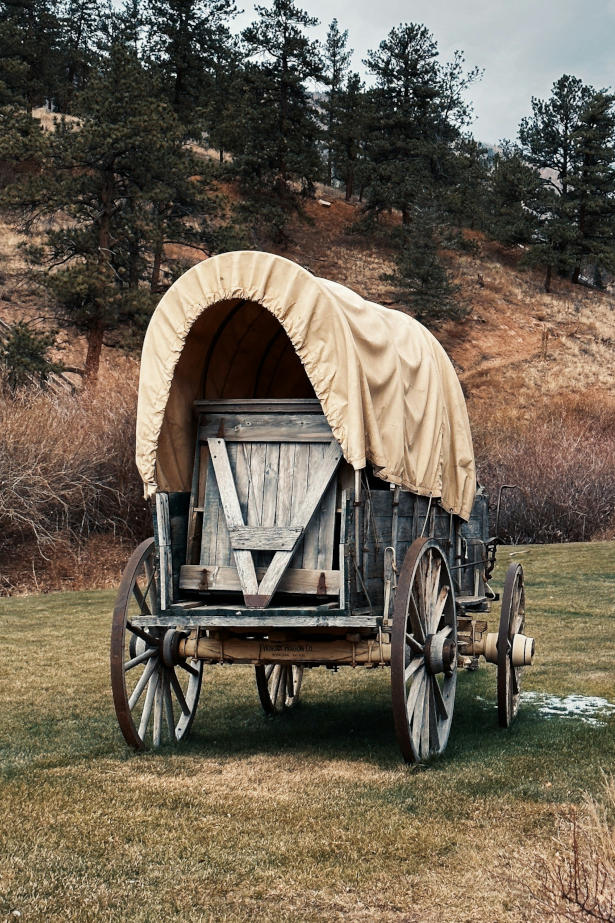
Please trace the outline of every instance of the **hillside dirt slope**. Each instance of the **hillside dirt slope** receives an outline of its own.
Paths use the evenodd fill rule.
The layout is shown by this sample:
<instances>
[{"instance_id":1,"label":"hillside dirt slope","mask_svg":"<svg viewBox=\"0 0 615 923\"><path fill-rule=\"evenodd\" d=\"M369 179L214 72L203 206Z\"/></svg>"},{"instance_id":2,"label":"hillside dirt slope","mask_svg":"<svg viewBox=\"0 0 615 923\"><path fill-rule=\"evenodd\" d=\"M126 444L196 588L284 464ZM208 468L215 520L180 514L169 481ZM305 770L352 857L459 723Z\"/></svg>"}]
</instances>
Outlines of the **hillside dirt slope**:
<instances>
[{"instance_id":1,"label":"hillside dirt slope","mask_svg":"<svg viewBox=\"0 0 615 923\"><path fill-rule=\"evenodd\" d=\"M468 400L472 418L499 409L521 413L562 392L615 395L612 352L615 345L615 297L556 279L551 294L544 293L542 272L520 268L521 251L509 251L476 232L467 232L474 239L477 253L451 252L444 254L469 313L465 320L447 324L435 332L453 360ZM346 202L333 190L320 188L316 199L306 203L306 220L296 218L290 223L288 244L272 249L321 276L348 286L366 298L403 310L389 284L381 278L393 268L392 253L349 230L359 213L360 205ZM23 262L16 248L19 238L6 222L0 222L0 319L12 322L22 317L47 322L48 313L42 297L23 277ZM67 364L82 365L86 346L79 336L62 336L63 358ZM167 256L197 263L203 253L186 247L170 246ZM116 351L105 349L105 362L116 363Z\"/></svg>"}]
</instances>

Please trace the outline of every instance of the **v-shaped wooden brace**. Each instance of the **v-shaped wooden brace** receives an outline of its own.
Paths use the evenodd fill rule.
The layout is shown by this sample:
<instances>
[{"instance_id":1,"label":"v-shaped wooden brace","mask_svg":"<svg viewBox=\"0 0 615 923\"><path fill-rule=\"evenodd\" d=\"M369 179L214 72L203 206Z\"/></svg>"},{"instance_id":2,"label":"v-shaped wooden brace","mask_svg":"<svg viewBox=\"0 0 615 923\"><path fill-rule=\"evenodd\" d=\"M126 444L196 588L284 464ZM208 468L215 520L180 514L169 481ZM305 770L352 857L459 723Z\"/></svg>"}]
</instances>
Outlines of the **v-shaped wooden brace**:
<instances>
[{"instance_id":1,"label":"v-shaped wooden brace","mask_svg":"<svg viewBox=\"0 0 615 923\"><path fill-rule=\"evenodd\" d=\"M271 526L247 527L244 521L224 438L207 438L208 445L227 525L236 566L246 605L253 608L263 608L268 605L333 476L340 462L342 454L339 444L334 441L330 443L318 468L315 472L294 522L289 527ZM275 554L259 585L256 574L252 552L259 549L272 550Z\"/></svg>"}]
</instances>

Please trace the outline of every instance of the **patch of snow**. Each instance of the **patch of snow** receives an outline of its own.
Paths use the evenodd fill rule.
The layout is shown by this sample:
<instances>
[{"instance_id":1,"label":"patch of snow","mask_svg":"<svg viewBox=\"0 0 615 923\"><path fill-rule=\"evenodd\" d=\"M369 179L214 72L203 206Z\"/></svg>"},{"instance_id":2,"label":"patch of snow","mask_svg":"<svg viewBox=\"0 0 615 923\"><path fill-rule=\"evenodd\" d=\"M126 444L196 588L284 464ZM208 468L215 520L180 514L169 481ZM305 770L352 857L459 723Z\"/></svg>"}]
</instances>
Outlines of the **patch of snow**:
<instances>
[{"instance_id":1,"label":"patch of snow","mask_svg":"<svg viewBox=\"0 0 615 923\"><path fill-rule=\"evenodd\" d=\"M585 723L597 726L605 726L605 718L615 713L615 704L604 698L596 696L586 696L578 694L573 694L563 697L541 692L521 692L521 707L528 705L533 705L541 715L550 718L554 717L565 718L576 718ZM477 696L478 701L487 701L481 697Z\"/></svg>"}]
</instances>

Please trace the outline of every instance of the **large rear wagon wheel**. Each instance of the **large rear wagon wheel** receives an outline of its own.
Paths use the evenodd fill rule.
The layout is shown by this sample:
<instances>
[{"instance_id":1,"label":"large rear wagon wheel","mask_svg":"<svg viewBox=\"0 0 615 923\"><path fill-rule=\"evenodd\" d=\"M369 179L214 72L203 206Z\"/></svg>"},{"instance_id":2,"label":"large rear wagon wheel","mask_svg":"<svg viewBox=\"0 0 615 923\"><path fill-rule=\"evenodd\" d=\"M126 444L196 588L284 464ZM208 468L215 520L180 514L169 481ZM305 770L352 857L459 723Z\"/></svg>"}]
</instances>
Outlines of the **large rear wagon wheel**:
<instances>
[{"instance_id":1,"label":"large rear wagon wheel","mask_svg":"<svg viewBox=\"0 0 615 923\"><path fill-rule=\"evenodd\" d=\"M497 672L498 718L501 727L510 727L518 713L520 700L522 667L513 667L512 656L512 641L515 634L523 634L525 625L525 595L523 569L520 564L511 563L507 569L503 592L497 645L498 655Z\"/></svg>"},{"instance_id":2,"label":"large rear wagon wheel","mask_svg":"<svg viewBox=\"0 0 615 923\"><path fill-rule=\"evenodd\" d=\"M125 740L136 749L141 749L149 743L156 748L166 742L176 742L188 736L196 712L202 680L202 662L182 660L177 653L178 631L156 627L139 627L131 623L136 616L158 615L160 611L159 596L158 563L154 540L150 538L140 544L130 558L124 572L114 608L111 638L111 682L116 715Z\"/></svg>"},{"instance_id":3,"label":"large rear wagon wheel","mask_svg":"<svg viewBox=\"0 0 615 923\"><path fill-rule=\"evenodd\" d=\"M255 670L257 689L263 710L268 714L278 714L294 707L298 702L303 676L303 667L296 664L270 664L256 666Z\"/></svg>"},{"instance_id":4,"label":"large rear wagon wheel","mask_svg":"<svg viewBox=\"0 0 615 923\"><path fill-rule=\"evenodd\" d=\"M396 592L391 643L391 678L393 713L396 734L404 759L410 763L422 761L445 750L452 720L456 687L457 643L456 611L453 583L446 558L434 539L420 538L413 543L405 556Z\"/></svg>"}]
</instances>

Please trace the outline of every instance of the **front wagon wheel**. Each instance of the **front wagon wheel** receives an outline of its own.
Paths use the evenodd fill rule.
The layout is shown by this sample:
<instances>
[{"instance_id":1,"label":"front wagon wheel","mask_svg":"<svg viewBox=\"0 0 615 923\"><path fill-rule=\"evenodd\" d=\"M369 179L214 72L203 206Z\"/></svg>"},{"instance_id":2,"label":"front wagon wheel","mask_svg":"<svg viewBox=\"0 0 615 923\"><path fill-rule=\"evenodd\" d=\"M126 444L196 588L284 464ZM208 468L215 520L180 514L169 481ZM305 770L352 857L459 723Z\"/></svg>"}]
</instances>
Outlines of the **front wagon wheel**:
<instances>
[{"instance_id":1,"label":"front wagon wheel","mask_svg":"<svg viewBox=\"0 0 615 923\"><path fill-rule=\"evenodd\" d=\"M156 748L165 742L176 742L188 736L195 715L200 693L203 665L201 661L189 661L178 657L176 643L178 632L147 624L147 617L160 615L158 563L154 540L150 538L140 544L130 558L124 572L114 608L111 638L111 680L116 716L126 742L138 750L149 744ZM141 625L132 624L138 617Z\"/></svg>"}]
</instances>

